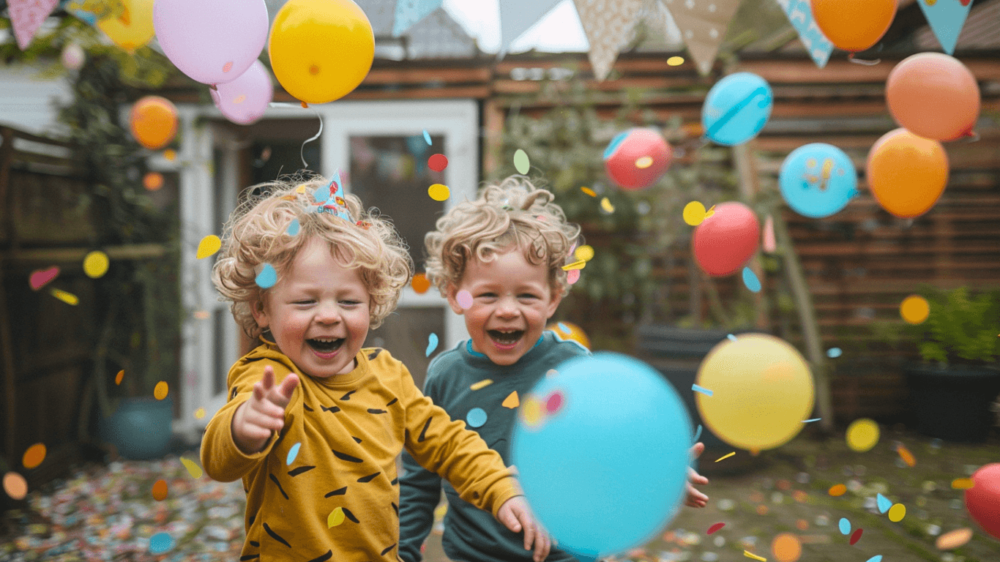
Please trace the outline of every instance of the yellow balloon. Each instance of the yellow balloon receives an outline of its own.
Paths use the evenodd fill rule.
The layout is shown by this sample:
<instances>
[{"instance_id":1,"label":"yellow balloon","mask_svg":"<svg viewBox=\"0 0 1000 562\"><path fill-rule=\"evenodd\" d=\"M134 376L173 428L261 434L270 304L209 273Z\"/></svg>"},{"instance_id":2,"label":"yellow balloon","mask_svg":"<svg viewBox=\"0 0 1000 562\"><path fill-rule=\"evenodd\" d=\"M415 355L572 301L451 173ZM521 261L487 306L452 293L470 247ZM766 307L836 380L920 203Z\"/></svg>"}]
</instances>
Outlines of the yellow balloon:
<instances>
[{"instance_id":1,"label":"yellow balloon","mask_svg":"<svg viewBox=\"0 0 1000 562\"><path fill-rule=\"evenodd\" d=\"M297 99L307 103L326 103L339 99L354 90L367 76L374 58L374 36L371 25L363 11L352 0L289 0L279 11L272 25L269 42L269 56L275 76L287 92Z\"/></svg>"},{"instance_id":2,"label":"yellow balloon","mask_svg":"<svg viewBox=\"0 0 1000 562\"><path fill-rule=\"evenodd\" d=\"M153 8L154 0L121 0L122 5L120 13L103 19L97 22L97 27L107 35L115 44L129 52L147 44L155 35L153 20Z\"/></svg>"},{"instance_id":3,"label":"yellow balloon","mask_svg":"<svg viewBox=\"0 0 1000 562\"><path fill-rule=\"evenodd\" d=\"M547 326L546 330L554 331L561 339L575 341L588 349L591 349L591 343L588 337L581 327L569 322L557 322Z\"/></svg>"},{"instance_id":4,"label":"yellow balloon","mask_svg":"<svg viewBox=\"0 0 1000 562\"><path fill-rule=\"evenodd\" d=\"M701 392L696 393L697 407L707 428L724 441L734 446L750 450L766 450L781 446L796 436L804 426L803 422L811 414L814 403L814 385L810 368L800 353L788 343L778 338L763 334L748 334L734 340L725 340L712 349L700 365L696 381L698 386L711 392L711 396Z\"/></svg>"}]
</instances>

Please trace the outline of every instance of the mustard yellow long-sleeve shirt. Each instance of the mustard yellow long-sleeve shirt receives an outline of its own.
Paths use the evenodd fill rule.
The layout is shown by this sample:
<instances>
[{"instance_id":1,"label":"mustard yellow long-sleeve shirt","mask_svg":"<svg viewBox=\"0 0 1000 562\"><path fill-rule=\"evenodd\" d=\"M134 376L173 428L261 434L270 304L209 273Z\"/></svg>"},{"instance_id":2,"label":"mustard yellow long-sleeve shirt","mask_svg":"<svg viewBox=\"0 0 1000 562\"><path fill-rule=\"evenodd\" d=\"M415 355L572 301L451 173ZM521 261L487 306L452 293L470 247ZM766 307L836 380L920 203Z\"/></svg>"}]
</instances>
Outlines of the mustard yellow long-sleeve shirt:
<instances>
[{"instance_id":1,"label":"mustard yellow long-sleeve shirt","mask_svg":"<svg viewBox=\"0 0 1000 562\"><path fill-rule=\"evenodd\" d=\"M494 514L506 500L521 493L498 453L489 449L476 433L466 429L464 421L454 421L417 389L406 367L381 348L364 349L356 356L357 367L349 374L323 379L306 376L272 344L265 342L235 363L228 376L229 401L209 422L201 447L201 460L206 473L215 480L230 481L242 478L247 495L246 539L240 560L285 560L351 562L398 559L399 522L398 517L399 490L395 459L404 447L423 466L448 480L465 500ZM277 438L272 438L260 453L246 455L237 448L230 429L236 409L251 397L253 385L261 379L266 365L273 367L277 383L294 371L301 380L285 412L284 427ZM291 464L286 461L295 445L300 446Z\"/></svg>"}]
</instances>

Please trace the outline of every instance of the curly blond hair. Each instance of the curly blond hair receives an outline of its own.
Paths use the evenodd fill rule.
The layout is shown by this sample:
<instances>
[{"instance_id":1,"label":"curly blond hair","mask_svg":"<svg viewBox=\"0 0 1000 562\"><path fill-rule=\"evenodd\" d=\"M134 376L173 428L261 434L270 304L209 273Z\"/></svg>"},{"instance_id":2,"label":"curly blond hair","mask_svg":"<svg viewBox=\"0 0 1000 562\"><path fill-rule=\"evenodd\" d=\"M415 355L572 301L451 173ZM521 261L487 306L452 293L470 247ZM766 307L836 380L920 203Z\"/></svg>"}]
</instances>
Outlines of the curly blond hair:
<instances>
[{"instance_id":1,"label":"curly blond hair","mask_svg":"<svg viewBox=\"0 0 1000 562\"><path fill-rule=\"evenodd\" d=\"M263 305L268 292L256 284L256 276L263 264L271 264L280 278L309 239L315 237L329 242L333 255L346 267L360 269L362 279L370 298L370 328L375 329L395 308L402 289L409 281L413 268L407 246L388 219L380 216L375 208L364 212L360 199L353 195L346 195L345 199L352 221L347 221L335 215L311 210L314 190L328 184L329 180L317 175L289 177L247 188L248 195L232 214L224 227L220 252L212 273L212 281L224 300L230 301L234 319L249 337L256 339L262 332L252 315L252 308ZM299 222L299 232L294 235L287 233L293 219Z\"/></svg>"},{"instance_id":2,"label":"curly blond hair","mask_svg":"<svg viewBox=\"0 0 1000 562\"><path fill-rule=\"evenodd\" d=\"M473 256L483 262L493 261L496 255L517 247L531 264L545 264L549 272L549 286L561 296L568 291L567 272L562 269L580 235L580 226L567 222L564 212L554 201L554 194L544 189L536 188L526 177L515 175L481 189L476 200L459 203L436 222L436 230L425 235L426 265L426 277L446 296L448 284L459 285L468 262Z\"/></svg>"}]
</instances>

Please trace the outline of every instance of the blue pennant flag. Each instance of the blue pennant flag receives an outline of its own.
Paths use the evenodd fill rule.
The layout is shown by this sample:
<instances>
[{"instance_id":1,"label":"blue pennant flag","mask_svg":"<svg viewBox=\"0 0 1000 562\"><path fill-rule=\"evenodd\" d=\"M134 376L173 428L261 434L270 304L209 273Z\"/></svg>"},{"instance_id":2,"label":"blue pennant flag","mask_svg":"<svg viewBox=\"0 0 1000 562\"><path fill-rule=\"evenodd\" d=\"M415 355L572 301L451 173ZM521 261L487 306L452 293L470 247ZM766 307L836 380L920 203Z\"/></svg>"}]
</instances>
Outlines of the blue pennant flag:
<instances>
[{"instance_id":1,"label":"blue pennant flag","mask_svg":"<svg viewBox=\"0 0 1000 562\"><path fill-rule=\"evenodd\" d=\"M938 0L934 1L922 0L917 0L932 30L945 52L952 56L954 52L958 38L971 9L972 0Z\"/></svg>"},{"instance_id":2,"label":"blue pennant flag","mask_svg":"<svg viewBox=\"0 0 1000 562\"><path fill-rule=\"evenodd\" d=\"M817 25L813 16L809 0L777 0L785 13L807 51L818 67L824 68L833 49L833 45L824 35Z\"/></svg>"},{"instance_id":3,"label":"blue pennant flag","mask_svg":"<svg viewBox=\"0 0 1000 562\"><path fill-rule=\"evenodd\" d=\"M443 0L397 0L394 18L393 31L393 36L398 37L404 33L415 24L427 16L442 5Z\"/></svg>"}]
</instances>

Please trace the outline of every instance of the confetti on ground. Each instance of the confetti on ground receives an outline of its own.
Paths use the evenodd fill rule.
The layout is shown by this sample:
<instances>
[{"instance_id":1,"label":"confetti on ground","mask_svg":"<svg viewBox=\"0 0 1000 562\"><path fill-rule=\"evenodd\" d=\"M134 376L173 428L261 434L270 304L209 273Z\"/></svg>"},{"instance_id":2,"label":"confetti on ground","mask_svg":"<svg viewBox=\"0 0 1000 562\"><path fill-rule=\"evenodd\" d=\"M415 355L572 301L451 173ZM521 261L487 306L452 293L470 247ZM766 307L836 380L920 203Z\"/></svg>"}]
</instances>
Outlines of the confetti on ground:
<instances>
[{"instance_id":1,"label":"confetti on ground","mask_svg":"<svg viewBox=\"0 0 1000 562\"><path fill-rule=\"evenodd\" d=\"M863 533L863 529L859 528L854 531L849 540L849 544L852 546L856 544L860 539Z\"/></svg>"},{"instance_id":2,"label":"confetti on ground","mask_svg":"<svg viewBox=\"0 0 1000 562\"><path fill-rule=\"evenodd\" d=\"M803 423L810 423L818 421L819 421L823 418L812 418L814 419L803 420Z\"/></svg>"},{"instance_id":3,"label":"confetti on ground","mask_svg":"<svg viewBox=\"0 0 1000 562\"><path fill-rule=\"evenodd\" d=\"M201 478L203 474L203 469L194 461L187 458L181 457L180 461L187 470L191 477L195 479Z\"/></svg>"},{"instance_id":4,"label":"confetti on ground","mask_svg":"<svg viewBox=\"0 0 1000 562\"><path fill-rule=\"evenodd\" d=\"M481 408L472 408L467 414L466 421L470 427L475 428L481 427L487 420L487 413Z\"/></svg>"},{"instance_id":5,"label":"confetti on ground","mask_svg":"<svg viewBox=\"0 0 1000 562\"><path fill-rule=\"evenodd\" d=\"M900 307L900 314L904 321L911 324L920 324L924 322L929 315L930 309L928 301L924 298L918 295L911 295L904 299Z\"/></svg>"},{"instance_id":6,"label":"confetti on ground","mask_svg":"<svg viewBox=\"0 0 1000 562\"><path fill-rule=\"evenodd\" d=\"M969 478L959 478L954 480L953 480L951 485L953 489L965 490L970 489L974 487L974 481Z\"/></svg>"},{"instance_id":7,"label":"confetti on ground","mask_svg":"<svg viewBox=\"0 0 1000 562\"><path fill-rule=\"evenodd\" d=\"M518 173L524 175L528 173L530 169L530 161L528 156L523 149L518 149L515 153L513 159L514 166Z\"/></svg>"},{"instance_id":8,"label":"confetti on ground","mask_svg":"<svg viewBox=\"0 0 1000 562\"><path fill-rule=\"evenodd\" d=\"M23 476L14 472L7 472L3 478L3 487L8 496L15 500L22 500L27 494L27 483Z\"/></svg>"},{"instance_id":9,"label":"confetti on ground","mask_svg":"<svg viewBox=\"0 0 1000 562\"><path fill-rule=\"evenodd\" d=\"M713 391L703 388L696 384L692 384L692 390L706 395L710 397L713 396Z\"/></svg>"},{"instance_id":10,"label":"confetti on ground","mask_svg":"<svg viewBox=\"0 0 1000 562\"><path fill-rule=\"evenodd\" d=\"M448 164L448 160L446 156L442 154L433 154L428 160L428 167L432 170L436 172L442 172L446 168Z\"/></svg>"},{"instance_id":11,"label":"confetti on ground","mask_svg":"<svg viewBox=\"0 0 1000 562\"><path fill-rule=\"evenodd\" d=\"M587 187L580 187L581 191L586 194L592 197L597 197L597 193L593 190Z\"/></svg>"},{"instance_id":12,"label":"confetti on ground","mask_svg":"<svg viewBox=\"0 0 1000 562\"><path fill-rule=\"evenodd\" d=\"M869 559L867 562L882 562L882 555L876 555Z\"/></svg>"},{"instance_id":13,"label":"confetti on ground","mask_svg":"<svg viewBox=\"0 0 1000 562\"><path fill-rule=\"evenodd\" d=\"M431 333L429 336L425 355L428 357L431 355L438 346L438 337L435 333Z\"/></svg>"},{"instance_id":14,"label":"confetti on ground","mask_svg":"<svg viewBox=\"0 0 1000 562\"><path fill-rule=\"evenodd\" d=\"M28 448L24 453L22 457L22 463L25 469L33 469L41 465L45 458L47 453L46 446L42 443L36 443Z\"/></svg>"},{"instance_id":15,"label":"confetti on ground","mask_svg":"<svg viewBox=\"0 0 1000 562\"><path fill-rule=\"evenodd\" d=\"M913 454L904 446L900 444L897 448L897 452L903 461L910 467L914 467L916 463L916 460Z\"/></svg>"},{"instance_id":16,"label":"confetti on ground","mask_svg":"<svg viewBox=\"0 0 1000 562\"><path fill-rule=\"evenodd\" d=\"M149 541L149 552L155 555L164 553L170 550L174 547L174 539L168 532L161 532L153 535Z\"/></svg>"},{"instance_id":17,"label":"confetti on ground","mask_svg":"<svg viewBox=\"0 0 1000 562\"><path fill-rule=\"evenodd\" d=\"M842 351L839 347L834 347L827 350L827 356L830 358L838 358L842 355Z\"/></svg>"},{"instance_id":18,"label":"confetti on ground","mask_svg":"<svg viewBox=\"0 0 1000 562\"><path fill-rule=\"evenodd\" d=\"M745 286L752 292L757 293L761 291L762 286L756 274L748 267L744 267L742 274L742 278Z\"/></svg>"},{"instance_id":19,"label":"confetti on ground","mask_svg":"<svg viewBox=\"0 0 1000 562\"><path fill-rule=\"evenodd\" d=\"M778 562L797 562L801 556L802 552L802 547L801 542L797 536L791 533L779 533L773 540L771 546L772 553Z\"/></svg>"},{"instance_id":20,"label":"confetti on ground","mask_svg":"<svg viewBox=\"0 0 1000 562\"><path fill-rule=\"evenodd\" d=\"M579 260L563 266L562 267L563 271L579 270L585 267L587 262L583 260Z\"/></svg>"},{"instance_id":21,"label":"confetti on ground","mask_svg":"<svg viewBox=\"0 0 1000 562\"><path fill-rule=\"evenodd\" d=\"M450 196L450 190L445 184L435 183L428 188L428 194L433 200L441 202L446 201Z\"/></svg>"},{"instance_id":22,"label":"confetti on ground","mask_svg":"<svg viewBox=\"0 0 1000 562\"><path fill-rule=\"evenodd\" d=\"M578 260L586 261L590 261L594 257L595 253L594 249L588 245L583 245L575 250L574 255Z\"/></svg>"},{"instance_id":23,"label":"confetti on ground","mask_svg":"<svg viewBox=\"0 0 1000 562\"><path fill-rule=\"evenodd\" d=\"M892 505L891 500L879 493L876 498L877 502L877 506L880 512L884 514L889 510Z\"/></svg>"},{"instance_id":24,"label":"confetti on ground","mask_svg":"<svg viewBox=\"0 0 1000 562\"><path fill-rule=\"evenodd\" d=\"M608 198L602 198L600 203L601 207L605 212L609 213L613 213L615 209Z\"/></svg>"},{"instance_id":25,"label":"confetti on ground","mask_svg":"<svg viewBox=\"0 0 1000 562\"><path fill-rule=\"evenodd\" d=\"M744 555L745 557L760 561L761 562L767 562L767 559L754 554L746 550L744 550Z\"/></svg>"},{"instance_id":26,"label":"confetti on ground","mask_svg":"<svg viewBox=\"0 0 1000 562\"><path fill-rule=\"evenodd\" d=\"M169 392L169 387L167 381L160 381L155 385L154 390L154 397L158 400L162 400L166 398Z\"/></svg>"},{"instance_id":27,"label":"confetti on ground","mask_svg":"<svg viewBox=\"0 0 1000 562\"><path fill-rule=\"evenodd\" d=\"M60 274L60 269L57 265L43 270L36 270L32 272L29 278L29 284L33 290L37 291L45 285L54 280Z\"/></svg>"},{"instance_id":28,"label":"confetti on ground","mask_svg":"<svg viewBox=\"0 0 1000 562\"><path fill-rule=\"evenodd\" d=\"M258 286L263 289L267 289L274 286L277 280L277 276L275 268L270 263L265 263L256 277L255 281Z\"/></svg>"},{"instance_id":29,"label":"confetti on ground","mask_svg":"<svg viewBox=\"0 0 1000 562\"><path fill-rule=\"evenodd\" d=\"M109 258L104 252L98 251L92 251L85 256L83 263L83 268L86 275L92 278L99 278L105 275L109 267Z\"/></svg>"},{"instance_id":30,"label":"confetti on ground","mask_svg":"<svg viewBox=\"0 0 1000 562\"><path fill-rule=\"evenodd\" d=\"M711 535L720 530L727 525L723 522L719 522L721 523L716 523L710 526L707 532L708 535Z\"/></svg>"},{"instance_id":31,"label":"confetti on ground","mask_svg":"<svg viewBox=\"0 0 1000 562\"><path fill-rule=\"evenodd\" d=\"M166 481L162 479L156 481L152 487L152 497L157 501L161 501L167 498L168 492L168 486Z\"/></svg>"},{"instance_id":32,"label":"confetti on ground","mask_svg":"<svg viewBox=\"0 0 1000 562\"><path fill-rule=\"evenodd\" d=\"M301 226L298 219L294 219L290 222L286 231L288 235L292 236L296 236L300 232Z\"/></svg>"},{"instance_id":33,"label":"confetti on ground","mask_svg":"<svg viewBox=\"0 0 1000 562\"><path fill-rule=\"evenodd\" d=\"M427 145L432 145L432 142L431 137L427 130L423 130L423 137Z\"/></svg>"},{"instance_id":34,"label":"confetti on ground","mask_svg":"<svg viewBox=\"0 0 1000 562\"><path fill-rule=\"evenodd\" d=\"M493 383L493 379L485 379L471 385L469 390L475 391L479 390Z\"/></svg>"},{"instance_id":35,"label":"confetti on ground","mask_svg":"<svg viewBox=\"0 0 1000 562\"><path fill-rule=\"evenodd\" d=\"M463 310L467 310L472 307L474 302L472 296L470 292L466 290L460 290L456 295L456 301Z\"/></svg>"},{"instance_id":36,"label":"confetti on ground","mask_svg":"<svg viewBox=\"0 0 1000 562\"><path fill-rule=\"evenodd\" d=\"M79 300L77 296L71 293L57 289L52 288L54 289L50 289L50 294L56 298L72 306L78 305Z\"/></svg>"},{"instance_id":37,"label":"confetti on ground","mask_svg":"<svg viewBox=\"0 0 1000 562\"><path fill-rule=\"evenodd\" d=\"M905 518L906 512L906 507L902 504L897 503L891 507L888 511L888 516L889 520L893 522L898 522Z\"/></svg>"},{"instance_id":38,"label":"confetti on ground","mask_svg":"<svg viewBox=\"0 0 1000 562\"><path fill-rule=\"evenodd\" d=\"M736 336L732 334L728 334L727 337L730 341L737 341L737 337Z\"/></svg>"},{"instance_id":39,"label":"confetti on ground","mask_svg":"<svg viewBox=\"0 0 1000 562\"><path fill-rule=\"evenodd\" d=\"M848 446L853 450L857 452L866 452L872 449L878 442L880 435L880 430L878 424L871 419L863 418L851 423L846 434L846 441Z\"/></svg>"},{"instance_id":40,"label":"confetti on ground","mask_svg":"<svg viewBox=\"0 0 1000 562\"><path fill-rule=\"evenodd\" d=\"M117 374L115 378L115 383L116 385L120 385L123 379L125 373L124 370L120 370Z\"/></svg>"},{"instance_id":41,"label":"confetti on ground","mask_svg":"<svg viewBox=\"0 0 1000 562\"><path fill-rule=\"evenodd\" d=\"M295 443L289 450L286 460L286 465L291 465L294 461L298 454L301 447L301 443Z\"/></svg>"},{"instance_id":42,"label":"confetti on ground","mask_svg":"<svg viewBox=\"0 0 1000 562\"><path fill-rule=\"evenodd\" d=\"M685 223L691 226L696 226L702 223L706 217L706 210L703 204L697 201L687 203L683 210L683 219Z\"/></svg>"},{"instance_id":43,"label":"confetti on ground","mask_svg":"<svg viewBox=\"0 0 1000 562\"><path fill-rule=\"evenodd\" d=\"M831 487L828 492L830 496L834 497L838 497L844 495L847 490L846 486L843 484L838 484Z\"/></svg>"},{"instance_id":44,"label":"confetti on ground","mask_svg":"<svg viewBox=\"0 0 1000 562\"><path fill-rule=\"evenodd\" d=\"M338 526L343 523L345 519L345 515L342 507L337 507L329 514L327 522L329 528L333 527Z\"/></svg>"},{"instance_id":45,"label":"confetti on ground","mask_svg":"<svg viewBox=\"0 0 1000 562\"><path fill-rule=\"evenodd\" d=\"M502 403L502 406L510 409L514 409L518 407L520 403L519 398L517 391L514 391L506 397Z\"/></svg>"},{"instance_id":46,"label":"confetti on ground","mask_svg":"<svg viewBox=\"0 0 1000 562\"><path fill-rule=\"evenodd\" d=\"M841 518L838 525L840 532L844 535L848 535L851 531L851 524L849 520L845 518Z\"/></svg>"},{"instance_id":47,"label":"confetti on ground","mask_svg":"<svg viewBox=\"0 0 1000 562\"><path fill-rule=\"evenodd\" d=\"M944 534L937 539L935 545L940 550L948 550L957 548L962 546L969 542L973 535L973 531L969 528L961 528Z\"/></svg>"},{"instance_id":48,"label":"confetti on ground","mask_svg":"<svg viewBox=\"0 0 1000 562\"><path fill-rule=\"evenodd\" d=\"M199 243L197 250L196 257L198 259L202 259L213 255L218 252L221 247L221 241L219 237L213 234L204 237ZM297 219L295 222L297 227ZM290 231L291 226L289 228Z\"/></svg>"},{"instance_id":49,"label":"confetti on ground","mask_svg":"<svg viewBox=\"0 0 1000 562\"><path fill-rule=\"evenodd\" d=\"M719 462L723 460L731 457L735 455L736 453L735 451L716 459L715 463L716 462Z\"/></svg>"}]
</instances>

